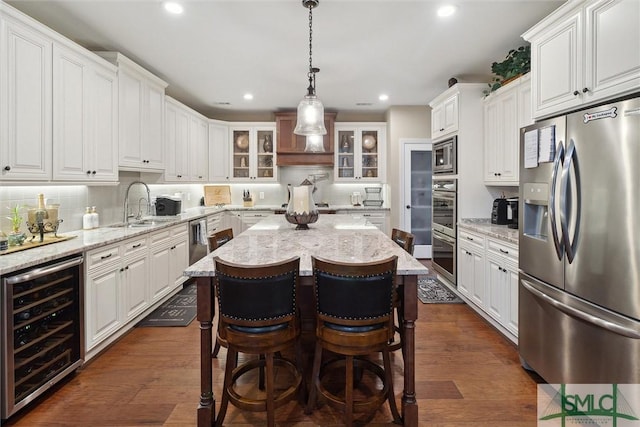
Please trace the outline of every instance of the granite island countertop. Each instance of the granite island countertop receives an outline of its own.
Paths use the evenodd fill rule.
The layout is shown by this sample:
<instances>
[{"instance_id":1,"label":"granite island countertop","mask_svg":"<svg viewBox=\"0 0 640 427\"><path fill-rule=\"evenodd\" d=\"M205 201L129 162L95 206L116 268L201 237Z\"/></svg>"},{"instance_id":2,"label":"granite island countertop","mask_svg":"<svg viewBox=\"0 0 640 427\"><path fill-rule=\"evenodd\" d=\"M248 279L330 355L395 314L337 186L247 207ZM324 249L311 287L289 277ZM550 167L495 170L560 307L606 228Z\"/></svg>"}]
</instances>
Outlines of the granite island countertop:
<instances>
[{"instance_id":1,"label":"granite island countertop","mask_svg":"<svg viewBox=\"0 0 640 427\"><path fill-rule=\"evenodd\" d=\"M457 225L461 228L502 240L518 246L519 232L517 229L511 229L506 226L508 225L500 225L492 224L490 219L486 218L464 218L459 221Z\"/></svg>"},{"instance_id":2,"label":"granite island countertop","mask_svg":"<svg viewBox=\"0 0 640 427\"><path fill-rule=\"evenodd\" d=\"M309 230L295 230L295 226L289 223L280 215L267 218L252 227L199 261L187 268L185 275L193 277L215 276L215 264L213 257L218 256L226 261L239 264L259 265L283 261L296 256L300 256L300 276L312 276L311 255L331 260L350 263L360 263L377 261L393 255L398 255L397 275L421 275L428 274L428 270L425 266L395 243L386 235L362 217L357 218L350 215L335 215L321 215L317 222L309 225Z\"/></svg>"},{"instance_id":3,"label":"granite island countertop","mask_svg":"<svg viewBox=\"0 0 640 427\"><path fill-rule=\"evenodd\" d=\"M153 232L182 223L194 220L203 219L210 215L221 212L230 211L236 212L249 211L280 210L281 206L269 205L257 205L253 207L244 207L240 205L227 205L223 206L197 207L187 209L184 213L169 217L145 217L145 219L154 220L154 224L143 227L127 228L104 225L96 229L88 230L77 230L58 233L64 236L73 236L71 239L8 254L0 254L0 276L19 270L58 259L88 251L98 247L118 242L144 234ZM350 205L330 206L336 210L365 210L388 211L387 207L354 207Z\"/></svg>"}]
</instances>

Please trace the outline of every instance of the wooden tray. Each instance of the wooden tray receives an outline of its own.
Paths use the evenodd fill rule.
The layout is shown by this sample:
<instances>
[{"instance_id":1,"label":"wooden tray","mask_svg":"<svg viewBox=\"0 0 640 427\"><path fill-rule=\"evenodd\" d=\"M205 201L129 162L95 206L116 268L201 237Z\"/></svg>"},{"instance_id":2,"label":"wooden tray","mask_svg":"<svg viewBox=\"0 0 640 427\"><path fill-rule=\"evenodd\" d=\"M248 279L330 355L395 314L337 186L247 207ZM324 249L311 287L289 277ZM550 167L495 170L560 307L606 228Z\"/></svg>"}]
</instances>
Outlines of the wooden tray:
<instances>
[{"instance_id":1,"label":"wooden tray","mask_svg":"<svg viewBox=\"0 0 640 427\"><path fill-rule=\"evenodd\" d=\"M43 242L40 242L39 236L35 236L32 240L29 236L22 245L15 246L11 246L5 251L0 252L0 255L5 255L7 254L47 245L53 243L61 242L67 240L77 237L78 236L70 235L69 236L59 235L55 236L51 233L46 233L44 236Z\"/></svg>"},{"instance_id":2,"label":"wooden tray","mask_svg":"<svg viewBox=\"0 0 640 427\"><path fill-rule=\"evenodd\" d=\"M231 204L231 200L230 185L204 185L204 192L205 206L209 206Z\"/></svg>"}]
</instances>

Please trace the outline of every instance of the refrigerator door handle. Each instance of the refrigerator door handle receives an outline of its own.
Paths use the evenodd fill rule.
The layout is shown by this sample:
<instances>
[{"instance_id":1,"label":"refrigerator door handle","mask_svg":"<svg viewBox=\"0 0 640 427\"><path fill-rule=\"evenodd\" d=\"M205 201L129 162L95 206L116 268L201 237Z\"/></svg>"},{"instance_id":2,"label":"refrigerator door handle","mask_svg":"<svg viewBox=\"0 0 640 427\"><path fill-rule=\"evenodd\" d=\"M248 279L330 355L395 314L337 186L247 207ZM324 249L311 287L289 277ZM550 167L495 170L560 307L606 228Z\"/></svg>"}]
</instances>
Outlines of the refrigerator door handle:
<instances>
[{"instance_id":1,"label":"refrigerator door handle","mask_svg":"<svg viewBox=\"0 0 640 427\"><path fill-rule=\"evenodd\" d=\"M521 278L520 282L525 289L538 298L568 315L592 324L620 335L635 339L640 339L640 331L615 322L611 320L606 320L600 317L595 316L575 308L548 295L534 287L530 282Z\"/></svg>"},{"instance_id":2,"label":"refrigerator door handle","mask_svg":"<svg viewBox=\"0 0 640 427\"><path fill-rule=\"evenodd\" d=\"M580 194L580 178L577 155L576 154L574 141L570 140L565 157L562 173L560 204L560 210L561 224L563 240L568 262L571 264L575 257L578 235L580 219L579 215L581 199ZM570 175L572 167L575 175L575 196L571 200L571 206L569 206L569 189ZM571 234L569 229L570 215L569 209L575 210L579 214L575 216L575 223Z\"/></svg>"},{"instance_id":3,"label":"refrigerator door handle","mask_svg":"<svg viewBox=\"0 0 640 427\"><path fill-rule=\"evenodd\" d=\"M559 141L557 148L553 166L551 188L549 195L549 208L551 231L556 252L558 259L562 261L563 253L565 252L564 247L564 239L561 239L558 235L558 229L556 219L556 194L557 180L560 174L560 166L564 161L565 155L563 142Z\"/></svg>"}]
</instances>

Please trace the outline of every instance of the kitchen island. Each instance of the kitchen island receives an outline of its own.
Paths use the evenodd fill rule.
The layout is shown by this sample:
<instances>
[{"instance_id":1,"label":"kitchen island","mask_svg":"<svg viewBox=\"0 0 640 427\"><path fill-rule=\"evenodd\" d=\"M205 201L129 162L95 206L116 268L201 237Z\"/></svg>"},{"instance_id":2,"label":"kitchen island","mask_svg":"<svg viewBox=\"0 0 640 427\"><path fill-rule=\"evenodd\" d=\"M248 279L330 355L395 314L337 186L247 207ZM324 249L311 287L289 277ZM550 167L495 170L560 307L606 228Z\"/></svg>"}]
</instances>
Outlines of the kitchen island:
<instances>
[{"instance_id":1,"label":"kitchen island","mask_svg":"<svg viewBox=\"0 0 640 427\"><path fill-rule=\"evenodd\" d=\"M197 278L197 319L201 325L201 390L198 409L198 427L211 426L215 418L215 400L212 388L212 368L211 357L214 333L212 329L214 313L214 288L215 264L212 257L217 256L232 263L256 265L278 262L296 256L300 257L300 273L301 294L299 300L304 329L306 320L312 319L314 309L310 298L304 298L312 295L312 255L336 261L356 263L377 261L393 255L398 255L396 284L404 284L404 343L405 349L404 372L404 387L402 399L402 413L404 425L418 426L418 410L415 393L415 321L417 317L417 276L428 274L428 269L412 256L406 252L364 218L357 219L347 215L321 215L317 223L311 224L309 230L295 230L295 226L286 222L284 216L268 217L185 270L185 275Z\"/></svg>"}]
</instances>

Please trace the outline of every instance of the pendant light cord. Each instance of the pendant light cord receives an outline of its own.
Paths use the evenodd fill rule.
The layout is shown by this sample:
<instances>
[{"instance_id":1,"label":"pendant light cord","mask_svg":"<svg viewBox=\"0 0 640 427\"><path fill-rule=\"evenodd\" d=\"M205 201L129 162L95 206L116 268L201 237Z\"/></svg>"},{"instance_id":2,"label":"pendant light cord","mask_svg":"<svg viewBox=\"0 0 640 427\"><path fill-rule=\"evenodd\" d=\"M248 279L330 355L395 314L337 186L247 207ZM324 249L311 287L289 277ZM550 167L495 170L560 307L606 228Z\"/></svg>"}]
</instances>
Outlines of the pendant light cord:
<instances>
[{"instance_id":1,"label":"pendant light cord","mask_svg":"<svg viewBox=\"0 0 640 427\"><path fill-rule=\"evenodd\" d=\"M313 6L311 3L308 8L309 8L309 68L308 77L309 81L308 94L310 96L315 96L315 73L312 64L312 14Z\"/></svg>"}]
</instances>

